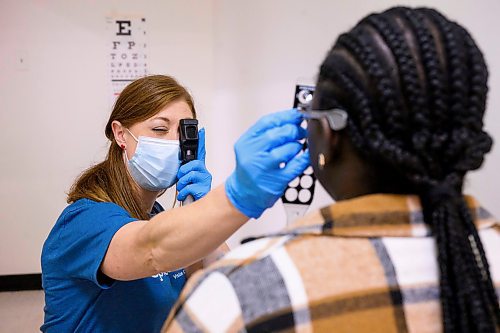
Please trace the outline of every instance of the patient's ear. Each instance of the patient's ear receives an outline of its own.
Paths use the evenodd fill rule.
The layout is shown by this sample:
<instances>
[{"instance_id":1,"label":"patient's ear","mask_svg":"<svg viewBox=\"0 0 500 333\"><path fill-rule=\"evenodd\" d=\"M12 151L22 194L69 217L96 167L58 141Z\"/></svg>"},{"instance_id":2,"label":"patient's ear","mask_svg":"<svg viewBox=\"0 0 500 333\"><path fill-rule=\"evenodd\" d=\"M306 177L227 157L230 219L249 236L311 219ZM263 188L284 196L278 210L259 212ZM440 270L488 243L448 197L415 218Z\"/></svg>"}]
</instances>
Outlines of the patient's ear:
<instances>
[{"instance_id":1,"label":"patient's ear","mask_svg":"<svg viewBox=\"0 0 500 333\"><path fill-rule=\"evenodd\" d=\"M311 163L316 175L319 176L329 163L334 157L339 148L339 136L337 132L332 131L326 118L315 120L310 120L308 124L308 140L311 159Z\"/></svg>"},{"instance_id":2,"label":"patient's ear","mask_svg":"<svg viewBox=\"0 0 500 333\"><path fill-rule=\"evenodd\" d=\"M329 151L330 157L330 161L331 161L337 158L341 152L341 144L342 140L343 140L340 132L336 131L330 130L328 136L330 148L330 153Z\"/></svg>"}]
</instances>

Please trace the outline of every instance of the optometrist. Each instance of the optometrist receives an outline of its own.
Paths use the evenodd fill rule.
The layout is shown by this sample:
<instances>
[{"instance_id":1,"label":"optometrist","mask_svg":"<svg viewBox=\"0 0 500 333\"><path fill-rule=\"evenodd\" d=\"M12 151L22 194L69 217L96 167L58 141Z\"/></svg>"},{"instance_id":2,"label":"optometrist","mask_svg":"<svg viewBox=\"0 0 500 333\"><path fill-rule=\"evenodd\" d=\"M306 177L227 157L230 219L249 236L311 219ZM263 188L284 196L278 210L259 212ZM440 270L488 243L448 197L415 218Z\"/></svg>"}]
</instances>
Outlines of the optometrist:
<instances>
[{"instance_id":1,"label":"optometrist","mask_svg":"<svg viewBox=\"0 0 500 333\"><path fill-rule=\"evenodd\" d=\"M156 75L139 79L126 87L117 100L105 130L111 145L105 160L83 172L71 187L67 200L69 204L60 215L43 246L42 257L42 280L45 293L45 318L41 330L45 332L158 332L186 281L185 268L201 260L224 244L227 238L251 218L257 218L277 201L290 181L299 175L309 164L308 153L300 154L305 131L300 126L302 118L298 111L290 110L265 116L242 135L235 145L236 167L225 183L211 190L211 176L205 166L204 130L200 131L198 159L181 166L179 159L178 127L180 119L197 117L193 101L186 89L169 76ZM182 201L190 194L195 200L192 204L164 211L156 200L166 189L175 185L178 191L177 199Z\"/></svg>"}]
</instances>

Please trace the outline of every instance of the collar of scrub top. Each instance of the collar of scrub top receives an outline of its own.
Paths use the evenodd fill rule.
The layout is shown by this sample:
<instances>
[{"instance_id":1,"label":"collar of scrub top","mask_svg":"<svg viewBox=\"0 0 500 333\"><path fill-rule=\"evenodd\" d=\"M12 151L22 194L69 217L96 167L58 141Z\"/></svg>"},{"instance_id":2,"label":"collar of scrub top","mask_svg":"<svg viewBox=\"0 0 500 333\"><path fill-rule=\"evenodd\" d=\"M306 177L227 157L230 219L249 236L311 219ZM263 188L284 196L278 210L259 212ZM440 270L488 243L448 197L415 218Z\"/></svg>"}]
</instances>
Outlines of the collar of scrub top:
<instances>
[{"instance_id":1,"label":"collar of scrub top","mask_svg":"<svg viewBox=\"0 0 500 333\"><path fill-rule=\"evenodd\" d=\"M347 126L347 121L348 117L347 112L341 109L336 108L325 110L315 110L311 109L311 105L310 104L299 108L299 112L303 115L304 119L308 120L313 119L319 119L326 118L328 122L331 129L335 131L339 131L343 129Z\"/></svg>"}]
</instances>

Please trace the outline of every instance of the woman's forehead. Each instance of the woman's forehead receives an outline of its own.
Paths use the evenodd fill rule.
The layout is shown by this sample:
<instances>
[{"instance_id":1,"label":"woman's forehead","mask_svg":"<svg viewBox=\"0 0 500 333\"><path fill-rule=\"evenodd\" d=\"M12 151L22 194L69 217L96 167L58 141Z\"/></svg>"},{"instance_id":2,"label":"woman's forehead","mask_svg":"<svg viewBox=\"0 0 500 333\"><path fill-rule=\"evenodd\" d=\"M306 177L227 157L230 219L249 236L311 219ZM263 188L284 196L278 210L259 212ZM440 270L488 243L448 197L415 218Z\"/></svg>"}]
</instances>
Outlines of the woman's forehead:
<instances>
[{"instance_id":1,"label":"woman's forehead","mask_svg":"<svg viewBox=\"0 0 500 333\"><path fill-rule=\"evenodd\" d=\"M163 108L156 114L147 120L155 120L169 122L178 122L180 119L193 118L193 113L188 103L184 100L179 100L168 104Z\"/></svg>"}]
</instances>

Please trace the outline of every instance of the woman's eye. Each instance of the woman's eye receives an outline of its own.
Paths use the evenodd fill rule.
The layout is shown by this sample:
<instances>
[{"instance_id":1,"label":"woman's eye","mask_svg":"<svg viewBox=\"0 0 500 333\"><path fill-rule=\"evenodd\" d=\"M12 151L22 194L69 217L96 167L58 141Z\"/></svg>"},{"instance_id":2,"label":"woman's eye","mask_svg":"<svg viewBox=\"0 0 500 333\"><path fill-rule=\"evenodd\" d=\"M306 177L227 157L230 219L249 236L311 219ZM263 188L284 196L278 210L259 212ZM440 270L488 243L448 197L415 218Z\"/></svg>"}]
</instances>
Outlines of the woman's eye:
<instances>
[{"instance_id":1,"label":"woman's eye","mask_svg":"<svg viewBox=\"0 0 500 333\"><path fill-rule=\"evenodd\" d=\"M153 131L160 133L168 133L169 131L169 129L167 128L153 128Z\"/></svg>"}]
</instances>

